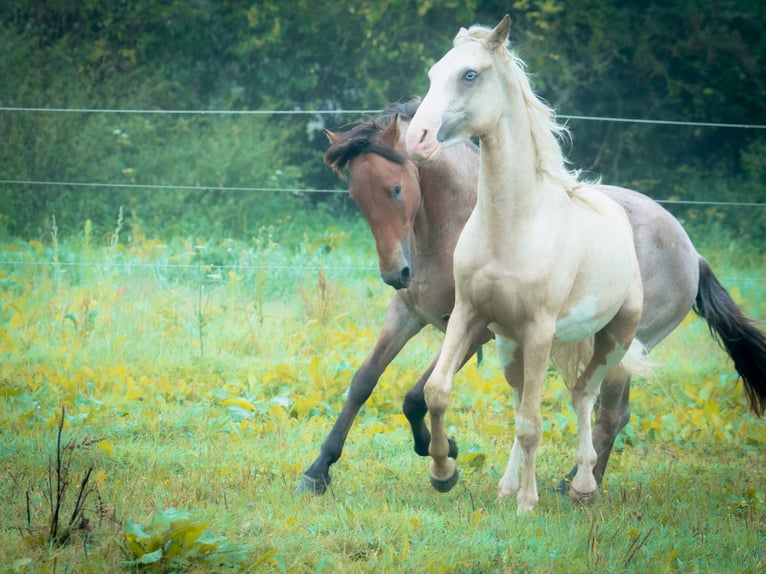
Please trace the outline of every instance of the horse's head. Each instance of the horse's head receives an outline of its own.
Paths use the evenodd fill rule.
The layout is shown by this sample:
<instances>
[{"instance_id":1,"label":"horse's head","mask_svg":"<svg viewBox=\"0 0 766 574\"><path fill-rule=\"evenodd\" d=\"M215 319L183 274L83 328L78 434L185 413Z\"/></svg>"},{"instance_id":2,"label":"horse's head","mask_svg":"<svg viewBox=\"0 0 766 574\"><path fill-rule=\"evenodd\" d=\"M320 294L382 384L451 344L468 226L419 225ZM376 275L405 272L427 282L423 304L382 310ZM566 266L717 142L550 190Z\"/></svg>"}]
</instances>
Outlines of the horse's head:
<instances>
[{"instance_id":1,"label":"horse's head","mask_svg":"<svg viewBox=\"0 0 766 574\"><path fill-rule=\"evenodd\" d=\"M497 89L499 71L503 67L495 65L497 57L507 59L509 54L506 46L510 29L510 17L506 15L493 30L476 26L469 29L461 28L453 42L453 48L429 70L430 88L409 126L406 138L406 147L410 157L418 161L431 159L437 154L443 143L450 140L480 137L490 131L499 120L501 111L506 107L499 100L503 95L502 89Z\"/></svg>"},{"instance_id":2,"label":"horse's head","mask_svg":"<svg viewBox=\"0 0 766 574\"><path fill-rule=\"evenodd\" d=\"M407 159L403 143L404 121L395 114L386 127L375 121L357 124L352 130L339 134L327 132L332 144L325 156L325 162L341 174L343 167L348 166L350 174L350 194L366 219L375 240L379 261L380 274L384 282L397 289L408 287L413 277L412 250L414 220L422 202L417 167Z\"/></svg>"}]
</instances>

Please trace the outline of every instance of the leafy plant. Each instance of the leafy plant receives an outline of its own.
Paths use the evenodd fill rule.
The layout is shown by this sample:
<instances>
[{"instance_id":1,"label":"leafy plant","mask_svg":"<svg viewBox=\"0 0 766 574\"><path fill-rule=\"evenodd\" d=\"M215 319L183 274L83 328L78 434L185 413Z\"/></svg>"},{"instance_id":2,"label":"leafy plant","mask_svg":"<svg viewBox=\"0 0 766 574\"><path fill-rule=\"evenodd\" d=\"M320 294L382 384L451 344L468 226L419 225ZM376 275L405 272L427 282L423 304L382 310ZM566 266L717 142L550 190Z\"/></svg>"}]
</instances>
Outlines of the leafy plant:
<instances>
[{"instance_id":1,"label":"leafy plant","mask_svg":"<svg viewBox=\"0 0 766 574\"><path fill-rule=\"evenodd\" d=\"M223 561L222 554L226 549L230 555L225 559L230 559L234 555L224 545L226 537L214 535L206 523L193 521L188 512L171 508L157 511L147 528L128 519L124 529L125 550L129 558L128 564L153 572L166 572L199 561Z\"/></svg>"}]
</instances>

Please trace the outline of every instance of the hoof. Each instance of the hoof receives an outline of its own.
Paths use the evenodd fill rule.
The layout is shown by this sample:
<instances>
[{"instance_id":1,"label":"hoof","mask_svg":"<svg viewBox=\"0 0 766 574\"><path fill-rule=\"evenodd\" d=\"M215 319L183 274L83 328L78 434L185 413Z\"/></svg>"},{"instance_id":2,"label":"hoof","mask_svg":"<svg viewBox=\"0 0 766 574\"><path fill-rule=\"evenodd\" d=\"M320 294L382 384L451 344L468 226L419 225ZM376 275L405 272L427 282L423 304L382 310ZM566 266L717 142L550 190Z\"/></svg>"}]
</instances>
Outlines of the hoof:
<instances>
[{"instance_id":1,"label":"hoof","mask_svg":"<svg viewBox=\"0 0 766 574\"><path fill-rule=\"evenodd\" d=\"M304 475L295 491L296 494L302 494L304 493L317 495L321 495L325 494L331 478L328 475L327 479L317 479Z\"/></svg>"},{"instance_id":2,"label":"hoof","mask_svg":"<svg viewBox=\"0 0 766 574\"><path fill-rule=\"evenodd\" d=\"M446 479L441 479L434 476L432 471L430 474L430 481L433 488L437 491L443 493L449 492L457 483L459 478L459 472L453 459L448 459L448 463L451 463L454 470L451 475Z\"/></svg>"},{"instance_id":3,"label":"hoof","mask_svg":"<svg viewBox=\"0 0 766 574\"><path fill-rule=\"evenodd\" d=\"M598 489L591 492L580 492L570 487L569 496L570 499L574 504L582 506L592 506L596 502Z\"/></svg>"},{"instance_id":4,"label":"hoof","mask_svg":"<svg viewBox=\"0 0 766 574\"><path fill-rule=\"evenodd\" d=\"M525 501L527 502L519 501L517 503L517 516L521 516L532 512L536 506L537 501L536 500L532 501Z\"/></svg>"}]
</instances>

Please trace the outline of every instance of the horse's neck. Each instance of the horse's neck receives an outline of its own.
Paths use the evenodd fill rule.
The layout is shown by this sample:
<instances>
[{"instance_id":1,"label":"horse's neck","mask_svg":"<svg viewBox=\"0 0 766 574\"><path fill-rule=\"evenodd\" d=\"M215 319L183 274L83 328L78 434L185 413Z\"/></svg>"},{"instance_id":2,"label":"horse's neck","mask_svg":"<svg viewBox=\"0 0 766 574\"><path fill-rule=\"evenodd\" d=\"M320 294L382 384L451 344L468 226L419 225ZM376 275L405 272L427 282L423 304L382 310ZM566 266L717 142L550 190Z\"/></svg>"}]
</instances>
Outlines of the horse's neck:
<instances>
[{"instance_id":1,"label":"horse's neck","mask_svg":"<svg viewBox=\"0 0 766 574\"><path fill-rule=\"evenodd\" d=\"M503 117L494 128L482 138L481 145L478 200L480 214L487 220L493 222L505 229L514 221L527 219L536 212L542 198L535 141L532 137L529 120L526 111L522 109L518 113Z\"/></svg>"},{"instance_id":2,"label":"horse's neck","mask_svg":"<svg viewBox=\"0 0 766 574\"><path fill-rule=\"evenodd\" d=\"M419 246L426 250L440 249L445 246L453 247L465 223L475 206L478 168L478 154L471 144L465 143L444 148L439 160L419 166L422 199L422 203L415 222L415 231Z\"/></svg>"}]
</instances>

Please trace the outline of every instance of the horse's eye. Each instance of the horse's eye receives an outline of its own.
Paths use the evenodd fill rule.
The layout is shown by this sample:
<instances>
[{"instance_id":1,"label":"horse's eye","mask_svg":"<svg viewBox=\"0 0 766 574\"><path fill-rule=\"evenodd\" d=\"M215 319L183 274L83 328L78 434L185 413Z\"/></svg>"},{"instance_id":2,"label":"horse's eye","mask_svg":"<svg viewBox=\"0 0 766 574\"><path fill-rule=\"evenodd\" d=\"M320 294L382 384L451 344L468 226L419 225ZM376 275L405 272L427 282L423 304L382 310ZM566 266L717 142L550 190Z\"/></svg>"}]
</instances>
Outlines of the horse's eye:
<instances>
[{"instance_id":1,"label":"horse's eye","mask_svg":"<svg viewBox=\"0 0 766 574\"><path fill-rule=\"evenodd\" d=\"M402 190L401 185L398 184L392 189L391 194L394 199L399 199L401 196Z\"/></svg>"},{"instance_id":2,"label":"horse's eye","mask_svg":"<svg viewBox=\"0 0 766 574\"><path fill-rule=\"evenodd\" d=\"M472 82L476 80L478 76L477 72L473 70L468 70L464 75L464 79L468 82Z\"/></svg>"}]
</instances>

